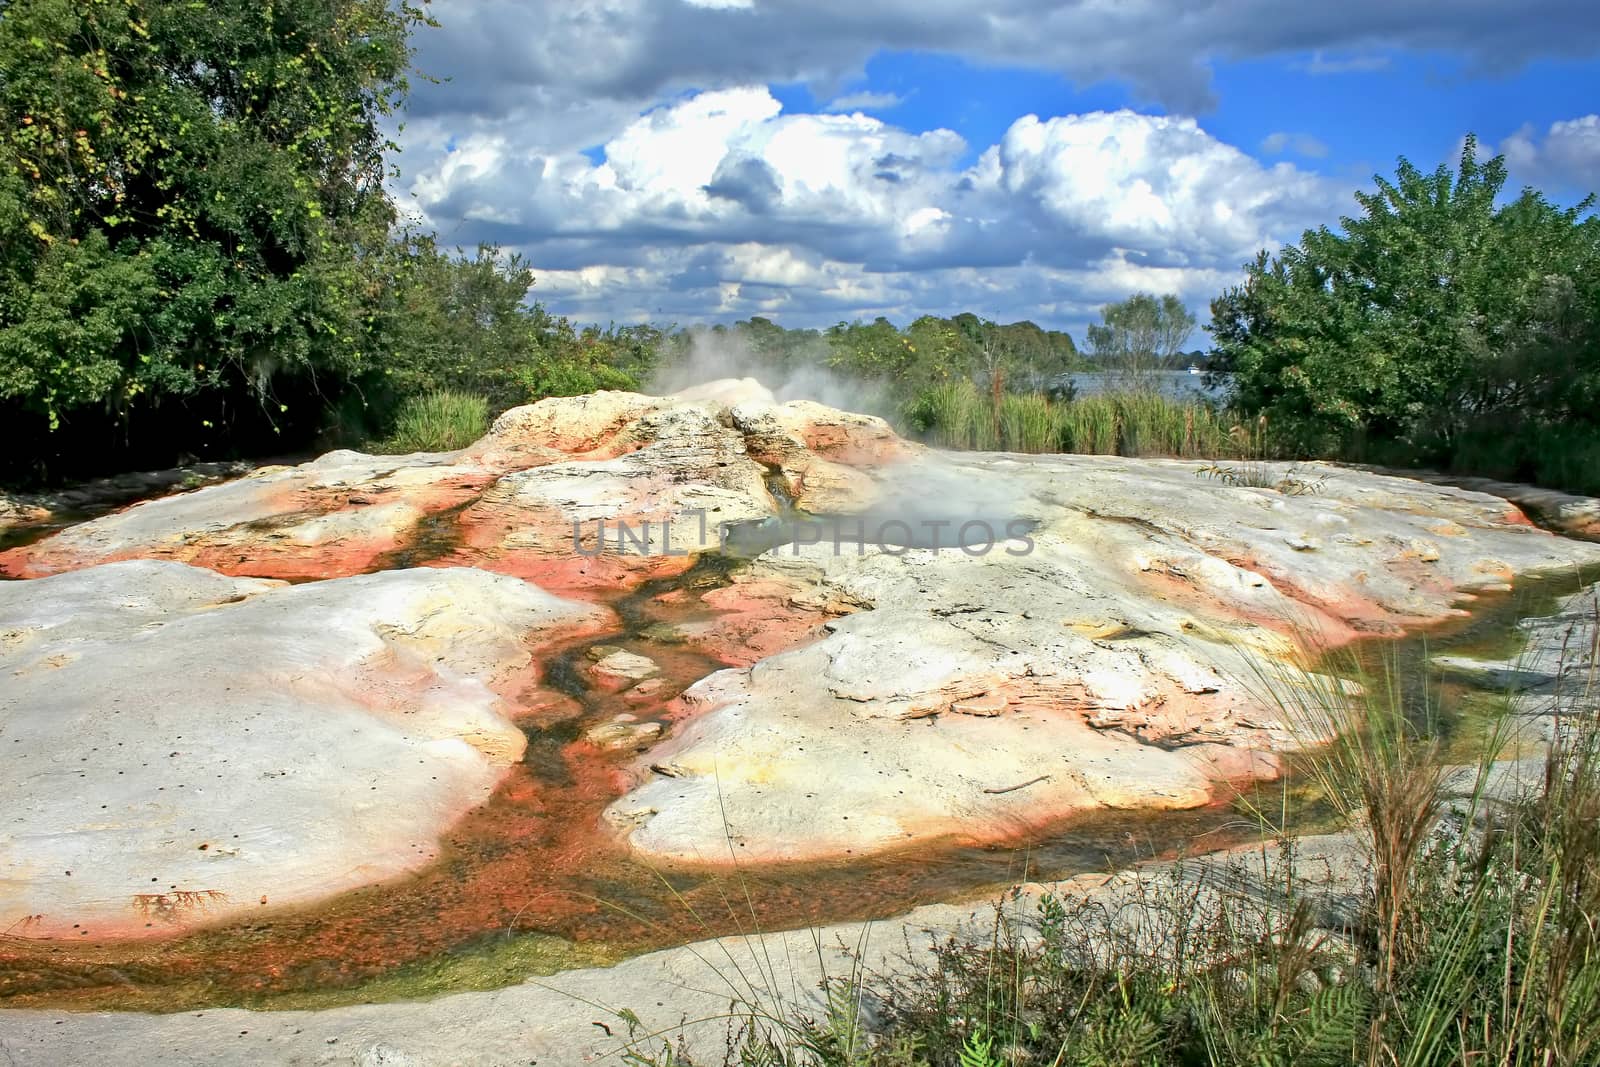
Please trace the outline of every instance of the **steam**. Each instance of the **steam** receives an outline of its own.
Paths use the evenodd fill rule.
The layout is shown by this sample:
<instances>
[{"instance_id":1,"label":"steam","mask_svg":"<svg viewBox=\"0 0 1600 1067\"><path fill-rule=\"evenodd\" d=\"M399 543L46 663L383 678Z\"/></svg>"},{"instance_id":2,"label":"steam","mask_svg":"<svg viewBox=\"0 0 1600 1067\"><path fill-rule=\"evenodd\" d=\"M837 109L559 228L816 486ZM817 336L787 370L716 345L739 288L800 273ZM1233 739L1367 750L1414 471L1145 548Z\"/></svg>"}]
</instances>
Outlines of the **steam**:
<instances>
[{"instance_id":1,"label":"steam","mask_svg":"<svg viewBox=\"0 0 1600 1067\"><path fill-rule=\"evenodd\" d=\"M826 341L819 337L813 343L789 351L786 359L780 360L752 350L746 340L736 335L694 330L686 355L670 364L658 367L645 384L646 391L654 395L668 395L719 380L753 378L770 390L779 403L804 399L851 412L890 416L895 408L885 389L872 383L848 377L826 366L833 353Z\"/></svg>"},{"instance_id":2,"label":"steam","mask_svg":"<svg viewBox=\"0 0 1600 1067\"><path fill-rule=\"evenodd\" d=\"M895 554L914 548L960 550L976 556L999 550L1015 555L1031 553L1039 516L1015 481L963 462L954 456L933 452L894 464L892 477L881 478L877 498L867 507L842 515L784 513L730 525L726 547L735 554L751 556L782 546L797 552L802 545L824 545L823 551L854 554L872 545ZM777 403L806 399L847 411L893 417L894 404L883 387L847 377L827 366L832 350L822 337L778 359L753 350L747 338L735 334L696 330L682 358L658 368L646 383L647 392L665 396L692 390L701 399L749 395L748 378L770 391Z\"/></svg>"}]
</instances>

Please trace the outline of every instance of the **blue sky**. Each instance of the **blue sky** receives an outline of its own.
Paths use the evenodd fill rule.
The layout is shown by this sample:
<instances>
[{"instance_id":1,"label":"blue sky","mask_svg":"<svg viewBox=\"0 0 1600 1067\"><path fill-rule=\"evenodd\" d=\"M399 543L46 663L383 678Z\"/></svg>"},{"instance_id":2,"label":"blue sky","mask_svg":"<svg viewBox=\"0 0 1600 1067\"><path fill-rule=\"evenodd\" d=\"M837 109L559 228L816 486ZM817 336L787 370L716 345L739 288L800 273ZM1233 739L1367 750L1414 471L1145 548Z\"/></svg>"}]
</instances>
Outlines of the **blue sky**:
<instances>
[{"instance_id":1,"label":"blue sky","mask_svg":"<svg viewBox=\"0 0 1600 1067\"><path fill-rule=\"evenodd\" d=\"M1270 159L1263 143L1274 134L1288 132L1311 137L1327 151L1323 156L1286 149L1302 166L1364 186L1374 172L1391 173L1400 154L1427 166L1454 159L1461 139L1468 131L1494 145L1529 123L1542 129L1557 121L1592 112L1600 103L1600 62L1543 59L1511 72L1472 74L1461 59L1444 53L1414 53L1391 50L1339 55L1310 52L1267 59L1215 63L1213 67L1217 106L1201 114L1208 132ZM969 163L982 147L996 142L1018 116L1031 113L1047 116L1126 108L1150 114L1170 113L1115 79L1079 87L1063 75L1042 70L974 63L957 56L884 50L869 59L862 77L843 87L840 97L879 94L893 99L861 107L862 111L917 132L950 127L971 144ZM817 111L829 105L802 82L771 86L788 111ZM1590 191L1570 182L1546 192L1574 199Z\"/></svg>"},{"instance_id":2,"label":"blue sky","mask_svg":"<svg viewBox=\"0 0 1600 1067\"><path fill-rule=\"evenodd\" d=\"M1514 7L1495 0L1345 0L1335 12L1255 0L1151 0L1119 5L999 0L980 5L940 0L583 0L534 8L504 0L447 0L434 6L442 26L423 37L419 65L445 82L417 84L404 133L399 185L420 223L465 246L487 239L524 252L536 267L535 299L585 321L728 321L761 313L791 326L969 310L1004 321L1026 318L1079 333L1101 304L1139 289L1176 292L1200 314L1249 255L1354 209L1350 194L1404 155L1426 168L1454 157L1467 131L1509 158L1513 188L1529 182L1569 204L1600 183L1600 28L1588 0L1537 0Z\"/></svg>"}]
</instances>

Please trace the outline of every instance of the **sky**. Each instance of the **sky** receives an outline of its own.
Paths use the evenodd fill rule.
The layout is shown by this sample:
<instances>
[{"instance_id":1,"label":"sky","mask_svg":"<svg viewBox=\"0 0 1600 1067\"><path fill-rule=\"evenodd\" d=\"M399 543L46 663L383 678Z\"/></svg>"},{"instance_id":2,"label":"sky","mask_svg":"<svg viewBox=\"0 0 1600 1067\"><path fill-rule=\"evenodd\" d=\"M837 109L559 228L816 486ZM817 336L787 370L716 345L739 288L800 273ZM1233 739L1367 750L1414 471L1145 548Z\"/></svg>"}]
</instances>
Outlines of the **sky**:
<instances>
[{"instance_id":1,"label":"sky","mask_svg":"<svg viewBox=\"0 0 1600 1067\"><path fill-rule=\"evenodd\" d=\"M418 30L417 77L398 134L396 199L411 222L464 249L485 241L524 254L536 272L532 298L581 322L727 323L760 314L790 327L968 311L1003 322L1027 319L1081 336L1102 305L1137 291L1176 292L1204 323L1209 299L1240 279L1245 261L1358 210L1352 195L1405 156L1425 169L1457 160L1467 134L1508 161L1510 192L1530 184L1565 206L1600 188L1600 0L1080 0L1076 2L901 0L434 0L437 28Z\"/></svg>"}]
</instances>

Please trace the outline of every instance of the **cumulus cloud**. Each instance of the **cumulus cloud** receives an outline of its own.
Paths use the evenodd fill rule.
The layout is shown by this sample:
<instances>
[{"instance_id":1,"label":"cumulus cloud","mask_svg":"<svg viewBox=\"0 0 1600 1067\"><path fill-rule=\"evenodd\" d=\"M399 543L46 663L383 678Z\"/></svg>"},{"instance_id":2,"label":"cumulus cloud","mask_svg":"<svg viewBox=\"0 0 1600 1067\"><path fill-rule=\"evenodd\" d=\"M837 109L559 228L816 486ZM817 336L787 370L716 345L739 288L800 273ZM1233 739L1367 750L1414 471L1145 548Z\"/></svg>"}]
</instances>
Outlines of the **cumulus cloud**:
<instances>
[{"instance_id":1,"label":"cumulus cloud","mask_svg":"<svg viewBox=\"0 0 1600 1067\"><path fill-rule=\"evenodd\" d=\"M418 68L444 83L416 81L402 136L402 207L449 243L498 242L530 253L553 306L611 319L649 312L701 318L779 309L812 322L827 316L1011 306L1042 318L1103 294L1095 278L1158 277L1197 295L1210 272L1232 272L1257 244L1273 244L1345 208L1344 193L1284 161L1265 167L1189 120L1156 120L1129 112L1021 120L994 145L967 146L951 131L912 132L874 118L899 102L863 80L867 61L880 50L919 51L1057 73L1079 85L1113 81L1170 113L1202 115L1211 102L1211 63L1264 58L1355 78L1401 49L1446 53L1478 68L1509 69L1540 55L1592 55L1600 46L1591 0L1531 0L1512 12L1499 0L1441 0L1427 5L1350 0L1336 8L1253 0L1211 5L1200 18L1186 0L1106 3L1010 0L580 0L532 5L509 0L457 0L438 9L445 28L419 34ZM823 113L786 115L762 85L804 84ZM1561 153L1550 135L1527 135L1540 166L1558 166ZM1315 157L1313 140L1286 131L1281 151ZM1056 285L1082 286L1069 300Z\"/></svg>"},{"instance_id":2,"label":"cumulus cloud","mask_svg":"<svg viewBox=\"0 0 1600 1067\"><path fill-rule=\"evenodd\" d=\"M991 185L1059 235L1099 236L1111 245L1138 250L1159 264L1176 266L1242 259L1277 233L1325 207L1330 191L1323 179L1282 162L1268 169L1245 153L1208 135L1194 119L1143 115L1120 110L1040 120L1032 115L1018 120L978 164L979 186Z\"/></svg>"},{"instance_id":3,"label":"cumulus cloud","mask_svg":"<svg viewBox=\"0 0 1600 1067\"><path fill-rule=\"evenodd\" d=\"M1494 149L1505 156L1508 169L1513 180L1560 192L1575 193L1579 195L1600 191L1600 113L1553 123L1542 134L1528 123Z\"/></svg>"},{"instance_id":4,"label":"cumulus cloud","mask_svg":"<svg viewBox=\"0 0 1600 1067\"><path fill-rule=\"evenodd\" d=\"M702 93L638 117L604 145L600 164L577 152L554 154L496 136L470 136L412 181L409 190L428 219L482 219L492 205L501 205L507 237L520 246L566 240L584 241L601 261L627 255L624 248L648 241L691 245L712 242L797 243L865 257L888 234L902 234L913 247L936 221L921 210L936 200L966 146L959 136L945 129L913 134L864 115L786 115L764 86Z\"/></svg>"},{"instance_id":5,"label":"cumulus cloud","mask_svg":"<svg viewBox=\"0 0 1600 1067\"><path fill-rule=\"evenodd\" d=\"M1283 162L1268 166L1209 135L1196 120L1117 111L1045 118L1024 116L971 163L967 143L948 129L915 133L863 114L788 114L764 86L698 93L637 116L593 153L548 151L491 133L464 137L409 183L416 205L440 231L500 242L531 253L541 296L563 311L602 318L696 320L754 314L782 315L790 322L823 322L877 313L898 317L970 306L1060 323L1139 287L1176 291L1204 300L1257 249L1328 215L1341 191L1327 180Z\"/></svg>"}]
</instances>

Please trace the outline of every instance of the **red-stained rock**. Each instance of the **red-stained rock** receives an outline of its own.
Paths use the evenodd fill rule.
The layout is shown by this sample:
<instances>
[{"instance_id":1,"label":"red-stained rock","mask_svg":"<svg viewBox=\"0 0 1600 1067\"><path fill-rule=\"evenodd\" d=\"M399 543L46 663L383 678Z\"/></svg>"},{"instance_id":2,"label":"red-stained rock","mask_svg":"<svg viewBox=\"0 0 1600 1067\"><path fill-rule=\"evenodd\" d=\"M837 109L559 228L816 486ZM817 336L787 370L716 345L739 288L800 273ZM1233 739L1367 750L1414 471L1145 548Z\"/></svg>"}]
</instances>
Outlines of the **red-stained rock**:
<instances>
[{"instance_id":1,"label":"red-stained rock","mask_svg":"<svg viewBox=\"0 0 1600 1067\"><path fill-rule=\"evenodd\" d=\"M538 673L544 650L609 625L605 610L556 598L520 582L469 569L398 571L291 587L258 579L236 579L170 562L132 560L24 583L0 583L1 732L6 736L7 796L17 817L8 823L0 930L25 925L34 937L152 937L256 911L265 897L276 907L299 905L418 869L438 854L440 834L485 800L522 756L526 738L509 722L508 705Z\"/></svg>"},{"instance_id":2,"label":"red-stained rock","mask_svg":"<svg viewBox=\"0 0 1600 1067\"><path fill-rule=\"evenodd\" d=\"M594 669L571 643L545 652L566 671L555 694L535 664L495 685L539 742L529 764L582 784L585 808L560 801L565 826L541 862L562 862L622 843L653 861L725 856L724 816L746 861L850 857L942 836L986 843L1092 808L1170 810L1209 802L1220 783L1278 773L1277 755L1305 741L1251 691L1252 679L1368 635L1398 635L1449 620L1515 579L1600 559L1600 550L1532 529L1495 497L1324 465L1298 465L1304 496L1204 480L1197 463L1105 457L938 453L900 441L883 421L802 402L776 406L753 383L733 381L671 399L616 392L547 400L502 414L484 439L459 453L388 458L343 453L123 511L0 556L10 574L37 575L120 557L188 558L225 573L305 579L404 566L463 566L519 578L553 594L616 605L607 639L660 665L659 677ZM860 524L856 535L771 550L749 565L714 564L724 524L744 524L758 546L789 514L788 499L811 516ZM379 717L425 684L426 666L397 660L351 700L362 714ZM533 810L559 806L527 781L510 800L521 814L487 817L483 825L535 836ZM457 738L492 761L511 760L515 740L485 727ZM509 860L486 885L511 887L519 869ZM617 746L651 749L623 772ZM951 548L957 530L991 531ZM597 820L608 804L615 839ZM883 540L893 524L909 538Z\"/></svg>"},{"instance_id":3,"label":"red-stained rock","mask_svg":"<svg viewBox=\"0 0 1600 1067\"><path fill-rule=\"evenodd\" d=\"M638 784L607 812L634 849L650 859L719 863L730 837L742 862L852 857L946 835L969 841L1002 841L1055 818L1098 808L1158 810L1206 805L1223 785L1281 774L1281 753L1325 738L1329 723L1293 720L1263 694L1263 678L1297 679L1316 653L1371 635L1398 635L1455 619L1476 593L1503 587L1508 576L1557 572L1600 557L1600 550L1511 522L1494 499L1328 467L1316 494L1227 486L1196 479L1198 464L1112 458L950 455L901 466L898 494L880 494L873 515L924 522L1021 516L1032 520L1024 548L970 552L873 545L862 555L825 545L773 551L713 598L727 610L703 632L754 643L782 617L820 619L819 635L693 685L668 710L674 731L640 761ZM826 619L828 604L859 610Z\"/></svg>"},{"instance_id":4,"label":"red-stained rock","mask_svg":"<svg viewBox=\"0 0 1600 1067\"><path fill-rule=\"evenodd\" d=\"M302 466L263 468L238 480L146 502L64 530L31 545L0 553L0 572L16 577L37 577L99 563L130 559L168 559L206 567L226 574L293 579L343 577L383 567L387 555L405 547L415 536L419 521L473 500L494 478L490 471L455 461L451 455L384 457L336 451Z\"/></svg>"}]
</instances>

